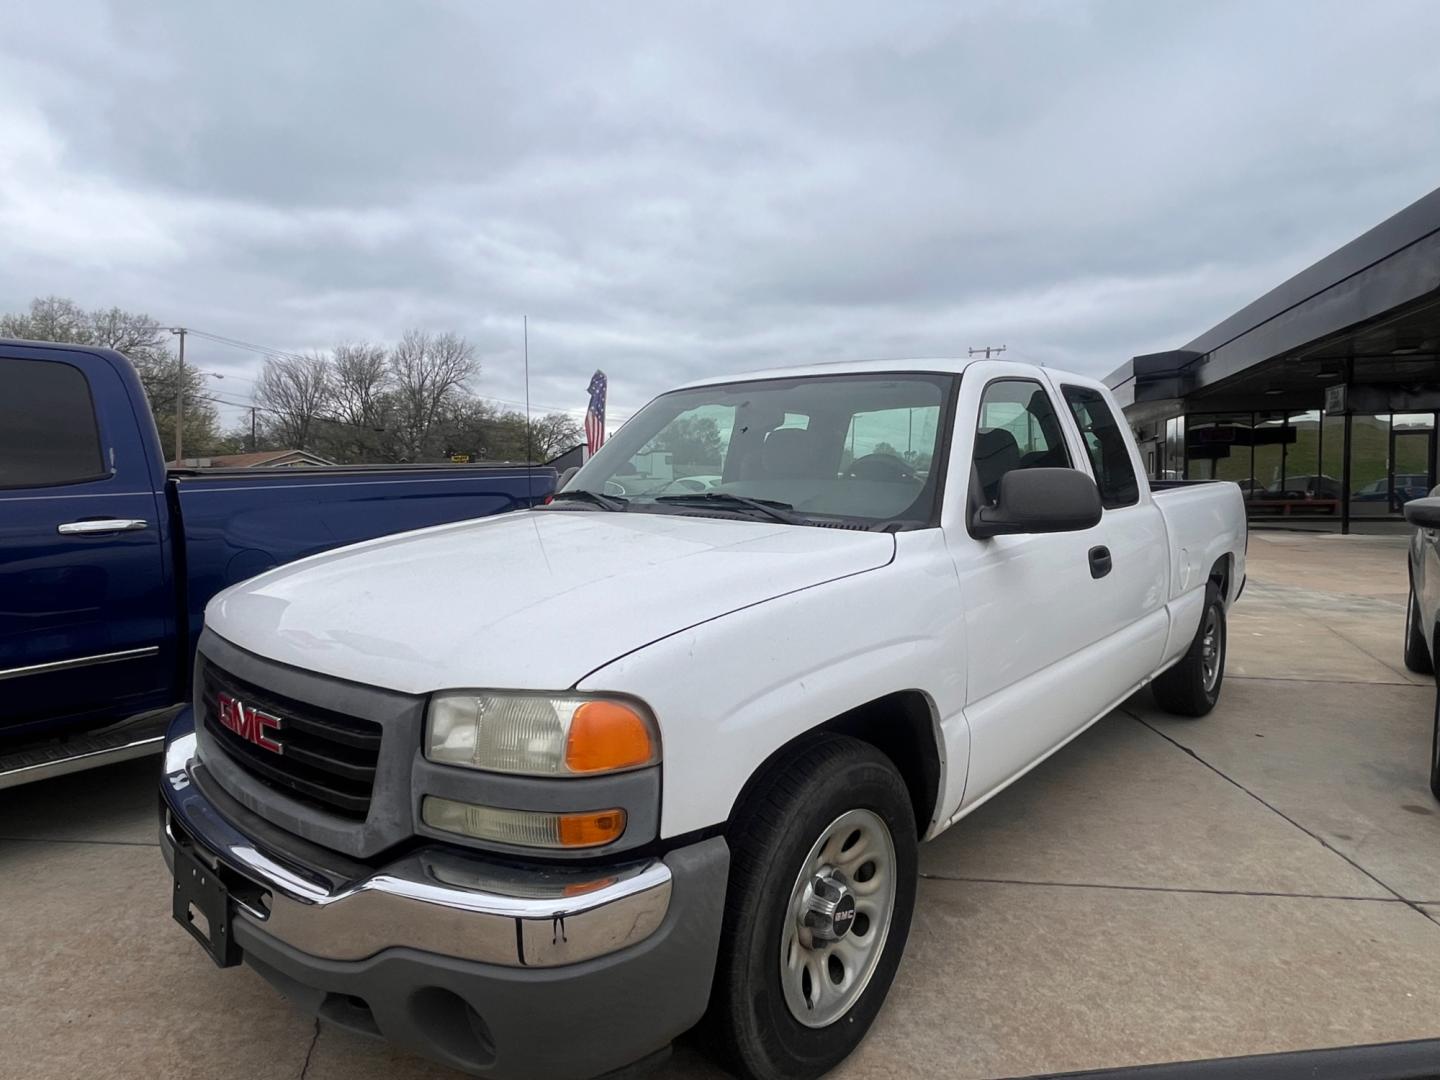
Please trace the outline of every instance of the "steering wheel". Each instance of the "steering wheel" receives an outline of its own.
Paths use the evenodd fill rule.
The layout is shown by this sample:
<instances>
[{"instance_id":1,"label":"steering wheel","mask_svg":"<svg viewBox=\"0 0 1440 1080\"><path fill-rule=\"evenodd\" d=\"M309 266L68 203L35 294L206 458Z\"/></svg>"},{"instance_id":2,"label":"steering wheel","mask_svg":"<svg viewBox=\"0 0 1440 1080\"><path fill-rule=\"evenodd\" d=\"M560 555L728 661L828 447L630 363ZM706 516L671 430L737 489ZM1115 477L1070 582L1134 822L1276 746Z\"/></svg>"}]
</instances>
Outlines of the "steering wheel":
<instances>
[{"instance_id":1,"label":"steering wheel","mask_svg":"<svg viewBox=\"0 0 1440 1080\"><path fill-rule=\"evenodd\" d=\"M606 480L603 484L603 493L608 495L621 496L625 496L628 494L623 485L613 480Z\"/></svg>"},{"instance_id":2,"label":"steering wheel","mask_svg":"<svg viewBox=\"0 0 1440 1080\"><path fill-rule=\"evenodd\" d=\"M897 456L885 453L871 453L854 460L846 471L846 477L867 480L893 481L915 480L915 474L912 468Z\"/></svg>"}]
</instances>

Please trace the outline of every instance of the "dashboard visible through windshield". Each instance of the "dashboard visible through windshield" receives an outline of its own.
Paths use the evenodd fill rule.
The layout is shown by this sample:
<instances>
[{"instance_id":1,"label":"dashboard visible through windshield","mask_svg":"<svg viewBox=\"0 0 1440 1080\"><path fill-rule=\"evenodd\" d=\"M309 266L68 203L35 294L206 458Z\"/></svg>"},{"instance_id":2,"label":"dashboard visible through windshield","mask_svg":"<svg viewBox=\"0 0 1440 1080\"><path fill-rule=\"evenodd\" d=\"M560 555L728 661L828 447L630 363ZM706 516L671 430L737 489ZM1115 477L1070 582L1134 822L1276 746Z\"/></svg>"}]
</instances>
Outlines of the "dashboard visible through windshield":
<instances>
[{"instance_id":1,"label":"dashboard visible through windshield","mask_svg":"<svg viewBox=\"0 0 1440 1080\"><path fill-rule=\"evenodd\" d=\"M707 385L661 395L634 416L566 485L556 499L600 508L666 512L715 512L815 524L851 521L877 527L916 527L933 522L941 480L943 433L948 429L956 376L947 374L889 373L820 376Z\"/></svg>"}]
</instances>

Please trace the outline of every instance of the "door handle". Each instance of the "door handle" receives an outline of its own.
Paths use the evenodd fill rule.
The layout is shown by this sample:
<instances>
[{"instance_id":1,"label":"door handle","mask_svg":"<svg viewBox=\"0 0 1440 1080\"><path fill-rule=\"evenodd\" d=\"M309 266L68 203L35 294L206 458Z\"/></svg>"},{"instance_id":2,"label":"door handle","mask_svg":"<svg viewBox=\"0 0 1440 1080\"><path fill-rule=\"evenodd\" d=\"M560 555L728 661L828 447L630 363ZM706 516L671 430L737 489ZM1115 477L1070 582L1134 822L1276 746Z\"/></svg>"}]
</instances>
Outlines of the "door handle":
<instances>
[{"instance_id":1,"label":"door handle","mask_svg":"<svg viewBox=\"0 0 1440 1080\"><path fill-rule=\"evenodd\" d=\"M146 528L147 522L141 519L112 519L93 519L61 524L57 526L57 533L64 535L78 535L83 536L111 534L121 532L140 530Z\"/></svg>"},{"instance_id":2,"label":"door handle","mask_svg":"<svg viewBox=\"0 0 1440 1080\"><path fill-rule=\"evenodd\" d=\"M1095 579L1102 578L1110 573L1112 566L1112 557L1108 548L1104 546L1097 546L1090 549L1088 555L1091 576Z\"/></svg>"}]
</instances>

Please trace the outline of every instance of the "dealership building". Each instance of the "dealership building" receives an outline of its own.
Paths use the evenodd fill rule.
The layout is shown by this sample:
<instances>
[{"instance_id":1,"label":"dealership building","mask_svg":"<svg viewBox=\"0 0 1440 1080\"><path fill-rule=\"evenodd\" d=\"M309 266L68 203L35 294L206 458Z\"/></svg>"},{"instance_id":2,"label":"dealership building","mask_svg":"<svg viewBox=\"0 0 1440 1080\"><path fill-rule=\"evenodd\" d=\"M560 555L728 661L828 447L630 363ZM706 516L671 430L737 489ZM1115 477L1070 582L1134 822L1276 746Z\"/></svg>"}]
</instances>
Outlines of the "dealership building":
<instances>
[{"instance_id":1,"label":"dealership building","mask_svg":"<svg viewBox=\"0 0 1440 1080\"><path fill-rule=\"evenodd\" d=\"M1436 190L1259 298L1179 349L1135 357L1106 378L1134 428L1150 477L1168 479L1226 479L1241 485L1252 522L1347 532L1392 528L1403 519L1403 503L1426 493L1436 484L1436 424L1440 401L1440 189Z\"/></svg>"}]
</instances>

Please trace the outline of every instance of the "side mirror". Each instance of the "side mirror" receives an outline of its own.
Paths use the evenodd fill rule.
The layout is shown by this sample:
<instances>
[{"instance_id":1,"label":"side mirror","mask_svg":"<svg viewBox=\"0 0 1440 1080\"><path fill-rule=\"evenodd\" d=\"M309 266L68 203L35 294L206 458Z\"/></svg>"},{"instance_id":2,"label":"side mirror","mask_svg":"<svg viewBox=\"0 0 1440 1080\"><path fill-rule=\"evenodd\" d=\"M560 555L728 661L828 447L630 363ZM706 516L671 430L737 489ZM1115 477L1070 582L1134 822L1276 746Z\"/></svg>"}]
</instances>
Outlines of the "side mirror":
<instances>
[{"instance_id":1,"label":"side mirror","mask_svg":"<svg viewBox=\"0 0 1440 1080\"><path fill-rule=\"evenodd\" d=\"M1440 529L1440 497L1424 497L1410 500L1404 504L1403 509L1404 517L1410 524L1419 528L1432 529Z\"/></svg>"},{"instance_id":2,"label":"side mirror","mask_svg":"<svg viewBox=\"0 0 1440 1080\"><path fill-rule=\"evenodd\" d=\"M558 477L555 491L559 491L563 489L579 470L579 466L571 466L563 471Z\"/></svg>"},{"instance_id":3,"label":"side mirror","mask_svg":"<svg viewBox=\"0 0 1440 1080\"><path fill-rule=\"evenodd\" d=\"M1102 504L1095 482L1086 474L1071 468L1012 469L1001 477L996 505L981 507L972 514L970 532L976 539L987 539L997 535L1079 531L1091 528L1101 521Z\"/></svg>"}]
</instances>

